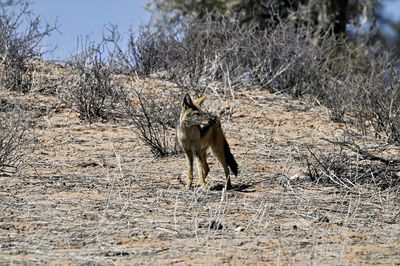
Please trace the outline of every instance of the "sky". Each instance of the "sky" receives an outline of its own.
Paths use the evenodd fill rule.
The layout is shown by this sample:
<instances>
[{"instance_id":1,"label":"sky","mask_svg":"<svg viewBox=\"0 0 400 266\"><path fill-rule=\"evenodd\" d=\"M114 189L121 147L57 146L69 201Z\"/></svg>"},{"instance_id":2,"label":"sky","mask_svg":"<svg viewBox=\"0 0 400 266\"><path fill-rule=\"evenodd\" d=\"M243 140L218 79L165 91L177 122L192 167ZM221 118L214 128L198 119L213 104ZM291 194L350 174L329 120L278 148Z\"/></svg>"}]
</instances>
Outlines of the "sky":
<instances>
[{"instance_id":1,"label":"sky","mask_svg":"<svg viewBox=\"0 0 400 266\"><path fill-rule=\"evenodd\" d=\"M385 18L389 19L395 22L399 22L400 20L400 0L384 0L382 3L382 12ZM393 37L396 36L396 32L390 27L386 26L380 28L387 36Z\"/></svg>"},{"instance_id":2,"label":"sky","mask_svg":"<svg viewBox=\"0 0 400 266\"><path fill-rule=\"evenodd\" d=\"M130 27L136 29L141 24L147 22L150 18L150 13L144 10L144 6L148 0L34 0L31 6L33 13L42 17L47 21L51 23L57 21L58 29L60 33L55 32L43 42L46 47L57 47L54 51L48 53L43 57L48 60L63 60L74 52L77 47L77 42L79 38L86 38L87 35L91 41L97 42L101 40L103 34L104 26L111 23L118 26L118 30L122 33L127 33Z\"/></svg>"},{"instance_id":3,"label":"sky","mask_svg":"<svg viewBox=\"0 0 400 266\"><path fill-rule=\"evenodd\" d=\"M111 23L118 26L118 30L122 33L127 33L130 27L135 30L139 25L149 21L151 14L144 10L144 6L148 0L33 0L31 7L34 14L42 16L46 21L51 22L57 21L58 26L60 33L54 33L44 41L47 47L57 47L54 51L45 55L44 58L48 60L64 60L76 50L78 38L85 38L87 35L93 42L99 42L102 38L104 26ZM400 0L384 0L383 11L389 17L400 21Z\"/></svg>"},{"instance_id":4,"label":"sky","mask_svg":"<svg viewBox=\"0 0 400 266\"><path fill-rule=\"evenodd\" d=\"M383 9L386 17L389 18L393 19L397 22L400 21L400 0L384 0L383 3Z\"/></svg>"}]
</instances>

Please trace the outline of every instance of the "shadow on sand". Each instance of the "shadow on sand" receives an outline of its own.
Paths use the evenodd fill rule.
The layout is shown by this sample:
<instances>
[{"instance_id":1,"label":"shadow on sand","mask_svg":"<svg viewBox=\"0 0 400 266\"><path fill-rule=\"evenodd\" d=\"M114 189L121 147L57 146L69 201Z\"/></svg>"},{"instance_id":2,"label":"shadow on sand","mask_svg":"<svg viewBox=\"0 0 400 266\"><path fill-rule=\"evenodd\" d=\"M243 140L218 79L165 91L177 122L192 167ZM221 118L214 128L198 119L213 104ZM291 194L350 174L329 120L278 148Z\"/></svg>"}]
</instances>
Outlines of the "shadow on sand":
<instances>
[{"instance_id":1,"label":"shadow on sand","mask_svg":"<svg viewBox=\"0 0 400 266\"><path fill-rule=\"evenodd\" d=\"M252 185L248 184L243 184L239 185L231 185L233 186L229 189L227 190L231 191L242 192L248 193L249 192L253 192L253 190L247 190L247 189L252 187ZM221 191L225 188L225 184L218 184L210 188L211 191Z\"/></svg>"}]
</instances>

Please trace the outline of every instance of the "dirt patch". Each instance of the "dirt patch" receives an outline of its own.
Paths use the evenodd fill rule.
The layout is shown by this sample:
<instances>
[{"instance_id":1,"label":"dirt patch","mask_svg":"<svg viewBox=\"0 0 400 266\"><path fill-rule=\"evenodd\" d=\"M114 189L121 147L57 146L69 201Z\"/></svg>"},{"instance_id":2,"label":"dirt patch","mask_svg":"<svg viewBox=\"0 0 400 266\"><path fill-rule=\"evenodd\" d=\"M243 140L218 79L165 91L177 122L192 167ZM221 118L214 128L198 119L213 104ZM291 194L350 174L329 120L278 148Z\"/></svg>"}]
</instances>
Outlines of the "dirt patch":
<instances>
[{"instance_id":1,"label":"dirt patch","mask_svg":"<svg viewBox=\"0 0 400 266\"><path fill-rule=\"evenodd\" d=\"M398 194L382 192L372 187L358 188L357 193L313 183L305 176L304 155L308 146L323 150L334 149L333 145L323 140L343 133L344 125L330 122L326 108L313 106L304 101L294 100L263 90L236 91L234 101L219 102L212 96L209 105L229 105L231 116L222 116L224 129L232 150L240 166L240 175L231 180L238 190L225 192L219 189L224 182L222 168L214 158L209 158L211 171L208 180L211 189L206 192L197 189L186 191L183 184L186 169L183 155L159 159L154 158L147 147L143 146L130 124L114 122L89 124L79 120L78 116L53 96L10 94L4 91L1 95L41 110L33 127L37 140L33 151L27 158L27 165L16 177L0 177L0 260L6 264L81 264L85 263L106 264L199 264L215 265L228 264L292 264L296 265L311 264L398 264L400 260L400 220L399 213L400 198ZM155 87L165 92L165 83L155 83Z\"/></svg>"}]
</instances>

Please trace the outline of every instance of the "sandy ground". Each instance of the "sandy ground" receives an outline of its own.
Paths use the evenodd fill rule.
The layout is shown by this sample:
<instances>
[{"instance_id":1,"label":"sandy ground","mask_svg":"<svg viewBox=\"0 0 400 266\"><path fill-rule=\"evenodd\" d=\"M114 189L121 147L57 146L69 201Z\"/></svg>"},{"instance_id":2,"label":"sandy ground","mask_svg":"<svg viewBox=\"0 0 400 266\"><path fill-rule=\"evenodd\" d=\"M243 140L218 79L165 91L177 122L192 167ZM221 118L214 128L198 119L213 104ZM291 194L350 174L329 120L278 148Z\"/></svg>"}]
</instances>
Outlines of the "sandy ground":
<instances>
[{"instance_id":1,"label":"sandy ground","mask_svg":"<svg viewBox=\"0 0 400 266\"><path fill-rule=\"evenodd\" d=\"M295 100L260 89L235 91L235 99L219 101L214 96L208 102L210 109L213 104L229 106L231 113L222 117L223 127L232 150L240 166L240 175L231 179L237 190L227 192L220 189L224 183L222 167L211 155L209 159L211 171L208 180L210 188L206 193L198 188L188 191L184 189L185 163L183 154L165 158L154 158L149 149L140 142L133 126L126 122L86 123L56 98L37 93L24 95L3 91L0 95L31 107L39 112L33 131L37 138L26 158L26 166L15 176L0 176L0 264L115 264L244 265L400 265L400 193L387 193L370 186L361 186L352 191L329 185L312 183L305 174L304 157L308 156L307 147L320 151L333 151L334 146L323 139L342 135L345 125L330 122L326 108L313 106L305 101Z\"/></svg>"}]
</instances>

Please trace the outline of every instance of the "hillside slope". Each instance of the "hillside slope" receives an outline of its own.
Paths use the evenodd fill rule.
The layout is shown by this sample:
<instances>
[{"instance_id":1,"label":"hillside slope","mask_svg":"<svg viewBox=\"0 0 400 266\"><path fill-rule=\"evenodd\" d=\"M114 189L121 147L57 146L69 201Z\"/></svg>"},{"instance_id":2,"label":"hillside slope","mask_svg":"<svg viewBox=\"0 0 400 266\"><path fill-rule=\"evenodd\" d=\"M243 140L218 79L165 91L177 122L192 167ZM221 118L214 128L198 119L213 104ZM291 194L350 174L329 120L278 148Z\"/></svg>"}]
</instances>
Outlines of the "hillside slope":
<instances>
[{"instance_id":1,"label":"hillside slope","mask_svg":"<svg viewBox=\"0 0 400 266\"><path fill-rule=\"evenodd\" d=\"M325 264L397 264L400 260L400 198L398 193L384 193L372 186L360 186L351 191L337 186L313 183L307 175L306 157L310 155L308 149L321 153L333 151L338 148L325 140L342 136L347 126L329 121L328 112L324 107L313 106L305 101L292 99L261 89L236 90L234 100L220 100L214 95L209 96L208 107L219 105L229 110L222 118L223 127L232 150L240 166L240 175L231 179L237 190L225 192L219 189L224 182L222 167L210 154L209 192L198 189L184 190L185 162L183 154L165 158L154 158L149 149L140 142L133 126L126 122L86 123L56 97L34 93L25 95L1 90L0 96L8 101L21 104L34 112L36 116L33 130L37 138L33 151L26 156L26 166L14 177L0 176L1 219L0 224L0 259L1 263L20 264L46 263L59 264L91 263L106 264L228 264L313 264L318 265ZM144 84L147 89L166 91L164 82L149 79L135 81ZM364 137L358 137L361 142L374 143L378 141ZM399 151L392 147L384 152L394 155Z\"/></svg>"}]
</instances>

